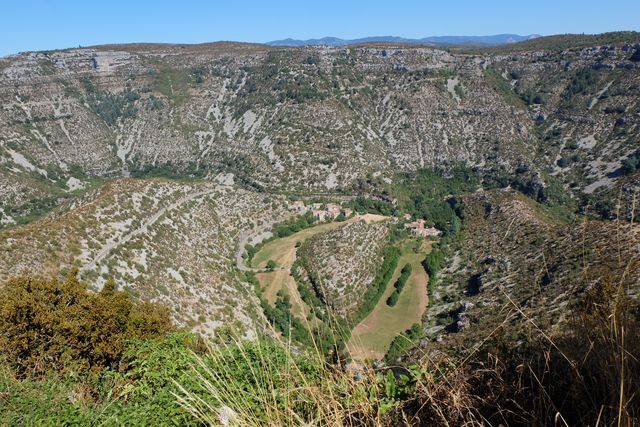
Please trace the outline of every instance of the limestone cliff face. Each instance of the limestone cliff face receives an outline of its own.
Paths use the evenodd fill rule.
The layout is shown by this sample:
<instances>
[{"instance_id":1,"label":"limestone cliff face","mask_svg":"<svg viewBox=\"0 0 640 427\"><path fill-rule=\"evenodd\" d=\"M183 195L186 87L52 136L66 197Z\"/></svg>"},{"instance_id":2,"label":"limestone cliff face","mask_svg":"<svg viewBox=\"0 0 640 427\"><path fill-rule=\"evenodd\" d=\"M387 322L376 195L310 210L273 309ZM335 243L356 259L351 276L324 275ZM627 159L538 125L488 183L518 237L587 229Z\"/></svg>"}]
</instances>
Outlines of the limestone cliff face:
<instances>
[{"instance_id":1,"label":"limestone cliff face","mask_svg":"<svg viewBox=\"0 0 640 427\"><path fill-rule=\"evenodd\" d=\"M523 181L543 186L554 180L576 195L609 192L618 179L624 161L637 150L639 132L640 64L632 60L638 44L618 44L561 50L550 48L515 48L465 52L391 45L343 47L274 48L257 45L220 43L194 46L166 45L120 45L14 55L0 59L0 223L5 226L25 215L50 208L71 192L87 187L95 177L140 176L184 176L213 177L221 172L232 173L245 187L321 193L354 192L391 180L397 171L465 162L491 177L521 175Z\"/></svg>"}]
</instances>

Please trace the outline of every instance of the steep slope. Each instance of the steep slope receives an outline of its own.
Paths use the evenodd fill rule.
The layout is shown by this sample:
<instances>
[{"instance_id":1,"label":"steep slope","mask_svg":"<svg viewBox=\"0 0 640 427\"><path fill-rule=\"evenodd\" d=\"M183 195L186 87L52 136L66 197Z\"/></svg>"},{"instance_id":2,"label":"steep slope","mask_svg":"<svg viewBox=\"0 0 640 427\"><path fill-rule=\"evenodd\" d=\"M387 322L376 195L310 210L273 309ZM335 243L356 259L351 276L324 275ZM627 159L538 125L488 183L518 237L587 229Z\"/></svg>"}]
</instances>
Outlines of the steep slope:
<instances>
[{"instance_id":1,"label":"steep slope","mask_svg":"<svg viewBox=\"0 0 640 427\"><path fill-rule=\"evenodd\" d=\"M464 224L459 239L450 245L446 267L439 274L438 284L432 295L427 316L427 338L439 341L444 335L446 344L469 350L480 341L496 334L518 334L522 329L538 327L550 334L562 329L563 321L570 317L574 305L588 289L609 281L623 288L632 298L640 296L640 225L627 222L608 222L583 219L571 224L560 221L553 211L511 190L501 190L470 195L464 198Z\"/></svg>"},{"instance_id":2,"label":"steep slope","mask_svg":"<svg viewBox=\"0 0 640 427\"><path fill-rule=\"evenodd\" d=\"M479 169L490 180L508 183L517 171L518 186L542 199L565 197L565 191L600 201L617 182L624 162L635 151L638 138L639 63L634 59L640 46L609 35L614 44L560 50L542 43L490 50L462 51L388 44L329 48L324 47L278 48L257 45L222 43L190 46L176 45L124 45L21 54L0 59L0 180L1 222L5 225L57 205L66 193L95 177L121 176L212 177L222 171L233 173L244 187L323 193L377 191L381 180L390 181L397 171L464 163ZM593 40L605 43L606 37Z\"/></svg>"},{"instance_id":3,"label":"steep slope","mask_svg":"<svg viewBox=\"0 0 640 427\"><path fill-rule=\"evenodd\" d=\"M345 315L354 311L368 287L373 281L377 272L377 267L382 260L384 250L388 242L389 231L388 224L382 223L369 223L361 220L313 237L302 244L298 251L298 259L301 265L319 288L319 293L330 307L340 314Z\"/></svg>"},{"instance_id":4,"label":"steep slope","mask_svg":"<svg viewBox=\"0 0 640 427\"><path fill-rule=\"evenodd\" d=\"M208 334L223 323L237 324L241 328L254 329L257 314L246 301L255 297L235 268L235 254L239 234L262 223L288 217L287 202L280 197L254 193L215 183L183 183L161 180L146 181L126 179L112 181L103 188L81 199L65 205L44 219L0 232L0 282L24 270L46 273L67 272L74 267L79 268L79 275L99 289L107 278L114 278L121 288L140 299L161 302L171 308L178 323Z\"/></svg>"}]
</instances>

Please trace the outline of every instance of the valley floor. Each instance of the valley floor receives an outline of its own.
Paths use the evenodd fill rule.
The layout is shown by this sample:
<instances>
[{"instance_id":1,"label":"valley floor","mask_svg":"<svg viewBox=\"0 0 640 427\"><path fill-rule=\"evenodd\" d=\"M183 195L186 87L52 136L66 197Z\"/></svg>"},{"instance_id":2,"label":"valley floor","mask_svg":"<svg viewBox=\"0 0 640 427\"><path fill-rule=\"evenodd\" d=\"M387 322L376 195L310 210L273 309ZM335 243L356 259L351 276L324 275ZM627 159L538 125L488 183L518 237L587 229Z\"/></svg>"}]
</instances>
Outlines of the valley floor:
<instances>
[{"instance_id":1,"label":"valley floor","mask_svg":"<svg viewBox=\"0 0 640 427\"><path fill-rule=\"evenodd\" d=\"M347 348L350 355L354 360L378 360L383 359L394 338L409 328L415 323L419 323L428 305L428 277L421 263L431 249L431 241L408 239L400 243L401 255L393 275L387 284L384 292L372 312L353 329ZM388 217L368 214L354 217L346 221L325 223L302 230L290 236L273 240L265 244L255 255L251 261L251 267L258 272L256 276L260 284L262 298L268 302L271 306L275 306L279 292L283 291L290 296L291 314L296 317L310 330L321 321L316 318L309 320L311 309L302 299L291 271L296 258L297 245L312 237L344 226L355 221L376 222L387 220ZM396 305L391 307L386 304L387 299L394 290L394 284L406 264L412 265L412 273ZM274 261L276 265L272 272L266 270L268 261Z\"/></svg>"},{"instance_id":2,"label":"valley floor","mask_svg":"<svg viewBox=\"0 0 640 427\"><path fill-rule=\"evenodd\" d=\"M431 249L431 241L425 241L419 242L409 241L402 244L402 253L395 271L382 296L371 313L354 328L347 346L350 356L355 360L379 360L384 357L395 337L420 321L428 305L428 277L421 263ZM391 307L386 303L387 299L394 291L394 284L405 264L410 264L412 268L412 273L395 306Z\"/></svg>"}]
</instances>

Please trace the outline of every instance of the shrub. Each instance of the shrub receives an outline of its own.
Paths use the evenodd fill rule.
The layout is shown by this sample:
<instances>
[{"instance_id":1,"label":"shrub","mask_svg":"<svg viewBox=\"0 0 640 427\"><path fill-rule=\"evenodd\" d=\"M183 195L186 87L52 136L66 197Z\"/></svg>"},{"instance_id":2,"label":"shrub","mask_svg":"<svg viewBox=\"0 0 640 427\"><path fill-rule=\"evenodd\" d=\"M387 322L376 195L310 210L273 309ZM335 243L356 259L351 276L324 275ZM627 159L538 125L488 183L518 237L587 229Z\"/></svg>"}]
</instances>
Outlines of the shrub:
<instances>
[{"instance_id":1,"label":"shrub","mask_svg":"<svg viewBox=\"0 0 640 427\"><path fill-rule=\"evenodd\" d=\"M282 223L278 224L274 227L274 235L281 238L289 236L297 232L310 227L314 225L315 219L312 214L309 212L304 215L297 217L291 219Z\"/></svg>"},{"instance_id":2,"label":"shrub","mask_svg":"<svg viewBox=\"0 0 640 427\"><path fill-rule=\"evenodd\" d=\"M626 159L622 163L622 170L623 174L629 174L633 173L637 170L640 163L640 150L633 153Z\"/></svg>"},{"instance_id":3,"label":"shrub","mask_svg":"<svg viewBox=\"0 0 640 427\"><path fill-rule=\"evenodd\" d=\"M394 286L398 291L402 291L407 281L411 275L412 271L412 267L411 264L407 263L403 268Z\"/></svg>"},{"instance_id":4,"label":"shrub","mask_svg":"<svg viewBox=\"0 0 640 427\"><path fill-rule=\"evenodd\" d=\"M137 116L137 110L134 102L141 98L135 91L127 90L119 94L113 94L102 92L98 92L90 93L87 98L87 102L90 108L109 125L114 125L118 118L128 118Z\"/></svg>"},{"instance_id":5,"label":"shrub","mask_svg":"<svg viewBox=\"0 0 640 427\"><path fill-rule=\"evenodd\" d=\"M579 94L583 92L588 88L593 85L597 82L597 77L595 73L592 69L588 68L582 68L576 72L569 85L565 94L565 99L569 100L575 95Z\"/></svg>"},{"instance_id":6,"label":"shrub","mask_svg":"<svg viewBox=\"0 0 640 427\"><path fill-rule=\"evenodd\" d=\"M421 325L417 323L414 323L411 328L405 331L394 338L384 359L388 362L392 362L412 348L413 348L424 335L424 331Z\"/></svg>"},{"instance_id":7,"label":"shrub","mask_svg":"<svg viewBox=\"0 0 640 427\"><path fill-rule=\"evenodd\" d=\"M626 110L626 108L622 106L615 106L611 107L606 107L603 111L607 114L621 114L625 112Z\"/></svg>"},{"instance_id":8,"label":"shrub","mask_svg":"<svg viewBox=\"0 0 640 427\"><path fill-rule=\"evenodd\" d=\"M527 104L528 105L537 105L542 104L544 103L544 99L543 95L537 92L532 89L529 89L520 94L520 96Z\"/></svg>"},{"instance_id":9,"label":"shrub","mask_svg":"<svg viewBox=\"0 0 640 427\"><path fill-rule=\"evenodd\" d=\"M569 141L571 142L567 143L566 148L570 150L575 150L579 148L579 145L577 141Z\"/></svg>"},{"instance_id":10,"label":"shrub","mask_svg":"<svg viewBox=\"0 0 640 427\"><path fill-rule=\"evenodd\" d=\"M266 265L266 268L270 271L272 271L277 268L277 263L273 260L269 260Z\"/></svg>"},{"instance_id":11,"label":"shrub","mask_svg":"<svg viewBox=\"0 0 640 427\"><path fill-rule=\"evenodd\" d=\"M308 331L298 318L292 315L291 310L292 306L290 302L290 298L288 294L282 290L277 293L277 298L273 307L265 300L261 298L261 307L268 321L273 326L286 337L290 337L297 342L305 344L311 344L311 340Z\"/></svg>"},{"instance_id":12,"label":"shrub","mask_svg":"<svg viewBox=\"0 0 640 427\"><path fill-rule=\"evenodd\" d=\"M562 157L557 161L557 165L562 168L564 168L570 165L571 163L571 159L568 157Z\"/></svg>"},{"instance_id":13,"label":"shrub","mask_svg":"<svg viewBox=\"0 0 640 427\"><path fill-rule=\"evenodd\" d=\"M395 306L399 298L399 296L412 272L412 265L407 263L402 269L400 275L394 284L395 291L389 296L386 302L391 307Z\"/></svg>"},{"instance_id":14,"label":"shrub","mask_svg":"<svg viewBox=\"0 0 640 427\"><path fill-rule=\"evenodd\" d=\"M161 337L172 328L168 310L153 304L132 302L126 292L116 291L114 282L109 280L100 293L88 292L86 285L77 280L73 271L65 281L36 277L24 276L11 279L0 291L0 352L19 375L30 373L39 374L48 370L63 371L67 369L94 370L117 366L129 340Z\"/></svg>"},{"instance_id":15,"label":"shrub","mask_svg":"<svg viewBox=\"0 0 640 427\"><path fill-rule=\"evenodd\" d=\"M386 301L386 304L391 307L395 306L399 298L399 293L398 289L395 289L391 295L390 295Z\"/></svg>"},{"instance_id":16,"label":"shrub","mask_svg":"<svg viewBox=\"0 0 640 427\"><path fill-rule=\"evenodd\" d=\"M422 263L423 267L429 276L429 285L428 283L429 292L433 291L437 282L437 275L441 267L442 263L444 259L444 254L438 246L434 245L431 251L423 261Z\"/></svg>"}]
</instances>

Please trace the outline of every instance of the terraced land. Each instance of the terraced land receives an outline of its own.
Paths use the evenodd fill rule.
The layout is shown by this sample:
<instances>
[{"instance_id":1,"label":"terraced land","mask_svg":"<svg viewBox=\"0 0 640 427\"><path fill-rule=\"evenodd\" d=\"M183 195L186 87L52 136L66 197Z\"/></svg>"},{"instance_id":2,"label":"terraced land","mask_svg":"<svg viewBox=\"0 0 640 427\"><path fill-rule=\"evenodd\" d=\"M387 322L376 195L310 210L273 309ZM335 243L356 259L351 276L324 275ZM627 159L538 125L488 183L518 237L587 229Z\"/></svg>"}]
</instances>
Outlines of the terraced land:
<instances>
[{"instance_id":1,"label":"terraced land","mask_svg":"<svg viewBox=\"0 0 640 427\"><path fill-rule=\"evenodd\" d=\"M404 242L401 249L402 253L395 271L384 293L371 313L354 328L347 346L353 360L382 359L386 353L395 336L408 329L415 323L419 323L428 305L428 296L427 291L428 277L421 264L431 248L431 241L416 242L412 240ZM399 275L401 270L408 262L412 267L412 272L395 306L391 307L385 303L394 290L394 284Z\"/></svg>"}]
</instances>

